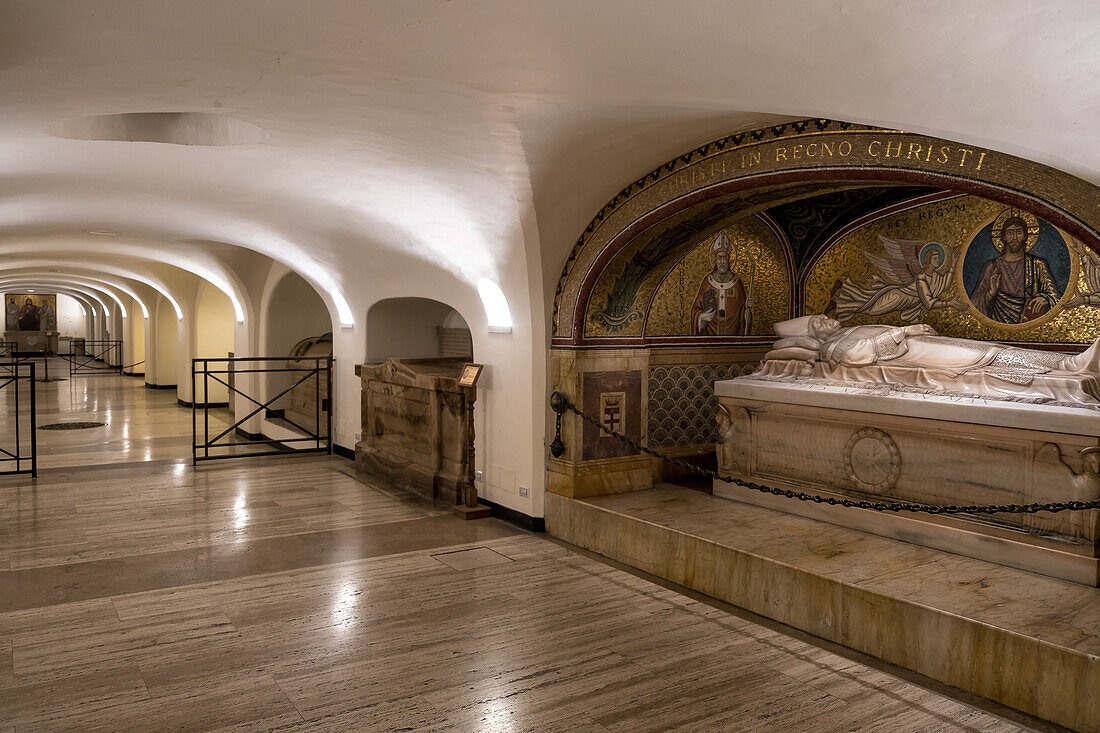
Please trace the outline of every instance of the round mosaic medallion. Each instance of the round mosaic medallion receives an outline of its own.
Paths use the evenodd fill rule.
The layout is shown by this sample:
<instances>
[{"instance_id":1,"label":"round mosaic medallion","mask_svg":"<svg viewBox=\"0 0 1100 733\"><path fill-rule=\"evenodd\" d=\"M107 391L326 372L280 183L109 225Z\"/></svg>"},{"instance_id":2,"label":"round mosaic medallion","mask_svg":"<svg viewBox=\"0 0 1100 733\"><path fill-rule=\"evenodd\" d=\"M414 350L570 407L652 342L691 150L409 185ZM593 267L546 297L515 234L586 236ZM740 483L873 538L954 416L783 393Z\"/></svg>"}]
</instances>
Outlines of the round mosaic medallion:
<instances>
[{"instance_id":1,"label":"round mosaic medallion","mask_svg":"<svg viewBox=\"0 0 1100 733\"><path fill-rule=\"evenodd\" d=\"M845 449L845 465L849 478L865 491L880 492L892 489L898 480L901 468L901 460L897 445L887 433L878 429L868 427L855 432L848 440Z\"/></svg>"},{"instance_id":2,"label":"round mosaic medallion","mask_svg":"<svg viewBox=\"0 0 1100 733\"><path fill-rule=\"evenodd\" d=\"M40 430L76 430L87 429L105 426L105 423L99 422L65 422L63 423L57 423L39 426Z\"/></svg>"}]
</instances>

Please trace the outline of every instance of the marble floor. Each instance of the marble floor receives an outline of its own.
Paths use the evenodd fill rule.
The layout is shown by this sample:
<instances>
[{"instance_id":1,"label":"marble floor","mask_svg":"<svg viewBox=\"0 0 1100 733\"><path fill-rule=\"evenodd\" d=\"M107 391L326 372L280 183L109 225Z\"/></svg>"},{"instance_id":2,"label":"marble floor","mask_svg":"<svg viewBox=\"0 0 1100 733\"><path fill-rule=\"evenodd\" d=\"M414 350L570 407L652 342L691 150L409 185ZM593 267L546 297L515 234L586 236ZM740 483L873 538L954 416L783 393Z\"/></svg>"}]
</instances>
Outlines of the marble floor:
<instances>
[{"instance_id":1,"label":"marble floor","mask_svg":"<svg viewBox=\"0 0 1100 733\"><path fill-rule=\"evenodd\" d=\"M52 448L80 455L72 465L46 466L37 481L25 476L0 477L0 731L310 730L315 731L976 731L1053 730L1050 726L663 583L493 518L463 523L443 508L357 479L348 460L325 456L273 456L192 467L166 448L190 419L179 421L154 391L99 381L59 387L57 405L94 405L128 445L92 437Z\"/></svg>"}]
</instances>

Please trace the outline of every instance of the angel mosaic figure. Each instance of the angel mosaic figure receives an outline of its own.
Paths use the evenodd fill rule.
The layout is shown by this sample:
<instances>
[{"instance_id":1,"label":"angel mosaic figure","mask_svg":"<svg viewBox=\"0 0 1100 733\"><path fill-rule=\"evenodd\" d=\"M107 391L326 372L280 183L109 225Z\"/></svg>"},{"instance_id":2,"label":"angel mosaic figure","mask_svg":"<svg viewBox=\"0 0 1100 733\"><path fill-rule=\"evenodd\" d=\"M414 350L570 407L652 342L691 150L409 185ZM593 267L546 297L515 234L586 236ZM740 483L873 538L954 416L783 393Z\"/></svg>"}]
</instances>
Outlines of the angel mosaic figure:
<instances>
[{"instance_id":1,"label":"angel mosaic figure","mask_svg":"<svg viewBox=\"0 0 1100 733\"><path fill-rule=\"evenodd\" d=\"M862 285L847 277L835 283L826 312L834 314L837 319L845 320L857 314L878 316L897 311L904 324L920 323L924 311L948 307L963 307L954 294L954 258L949 259L943 246L936 242L896 239L879 236L886 253L884 258L865 253L866 257L881 274L872 274L869 284Z\"/></svg>"},{"instance_id":2,"label":"angel mosaic figure","mask_svg":"<svg viewBox=\"0 0 1100 733\"><path fill-rule=\"evenodd\" d=\"M1088 290L1084 293L1079 288L1072 298L1066 305L1067 309L1080 306L1093 306L1100 307L1100 255L1082 243L1075 243L1079 256L1081 268Z\"/></svg>"}]
</instances>

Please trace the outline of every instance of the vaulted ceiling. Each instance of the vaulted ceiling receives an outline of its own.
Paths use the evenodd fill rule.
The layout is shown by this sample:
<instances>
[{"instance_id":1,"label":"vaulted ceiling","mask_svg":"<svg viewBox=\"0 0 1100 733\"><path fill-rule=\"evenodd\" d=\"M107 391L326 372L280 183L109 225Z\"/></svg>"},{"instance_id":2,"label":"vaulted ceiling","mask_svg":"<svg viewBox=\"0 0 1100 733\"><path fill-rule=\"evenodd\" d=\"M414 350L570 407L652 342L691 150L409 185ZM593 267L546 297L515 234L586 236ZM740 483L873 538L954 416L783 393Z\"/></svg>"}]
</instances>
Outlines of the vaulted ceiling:
<instances>
[{"instance_id":1,"label":"vaulted ceiling","mask_svg":"<svg viewBox=\"0 0 1100 733\"><path fill-rule=\"evenodd\" d=\"M732 131L797 116L827 117L939 135L1040 161L1100 184L1096 81L1100 28L1095 5L1077 2L827 0L815 3L439 0L271 2L267 0L87 0L3 0L0 14L0 266L63 269L77 261L86 269L162 281L171 267L192 271L233 293L247 289L248 250L287 264L318 286L341 319L362 320L376 287L437 281L472 286L482 277L500 281L510 302L530 297L530 318L544 322L550 295L571 245L592 214L623 185L679 152ZM147 120L104 123L95 116L153 112L193 114L168 133ZM214 137L187 136L200 127Z\"/></svg>"}]
</instances>

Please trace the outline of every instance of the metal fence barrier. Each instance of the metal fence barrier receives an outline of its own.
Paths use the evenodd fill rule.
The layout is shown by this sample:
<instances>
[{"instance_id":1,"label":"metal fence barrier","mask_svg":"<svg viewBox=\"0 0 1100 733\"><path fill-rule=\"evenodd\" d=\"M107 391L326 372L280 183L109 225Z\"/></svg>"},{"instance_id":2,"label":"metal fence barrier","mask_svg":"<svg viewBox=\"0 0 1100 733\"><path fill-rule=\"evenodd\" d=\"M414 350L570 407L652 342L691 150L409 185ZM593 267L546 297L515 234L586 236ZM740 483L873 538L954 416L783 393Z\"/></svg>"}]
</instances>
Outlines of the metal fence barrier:
<instances>
[{"instance_id":1,"label":"metal fence barrier","mask_svg":"<svg viewBox=\"0 0 1100 733\"><path fill-rule=\"evenodd\" d=\"M192 411L193 433L192 449L193 465L201 461L274 455L280 453L332 452L332 357L292 357L301 366L287 367L288 356L277 357L229 357L192 360ZM275 408L275 403L299 388L316 390L312 420L292 419ZM261 414L266 417L277 414L280 420L302 435L288 438L249 437L243 426L249 419ZM229 406L239 398L254 409L220 430L218 425L211 426L212 410L226 407L225 403L210 403L211 389L223 388L230 400ZM247 380L255 385L263 381L260 375L290 374L291 384L267 399L256 398L239 385L241 375L255 375ZM247 451L248 447L268 446L273 449ZM243 433L248 439L236 440Z\"/></svg>"},{"instance_id":2,"label":"metal fence barrier","mask_svg":"<svg viewBox=\"0 0 1100 733\"><path fill-rule=\"evenodd\" d=\"M75 339L71 347L72 351L64 356L69 362L69 371L70 377L100 374L121 374L123 369L122 356L122 340L95 340L85 339L81 341Z\"/></svg>"},{"instance_id":3,"label":"metal fence barrier","mask_svg":"<svg viewBox=\"0 0 1100 733\"><path fill-rule=\"evenodd\" d=\"M3 411L5 419L0 426L0 475L27 474L37 477L36 402L36 365L32 363L19 363L10 360L7 366L9 373L0 376L0 407Z\"/></svg>"},{"instance_id":4,"label":"metal fence barrier","mask_svg":"<svg viewBox=\"0 0 1100 733\"><path fill-rule=\"evenodd\" d=\"M5 376L15 374L14 366L20 361L16 357L16 351L18 343L9 341L0 341L0 376Z\"/></svg>"}]
</instances>

